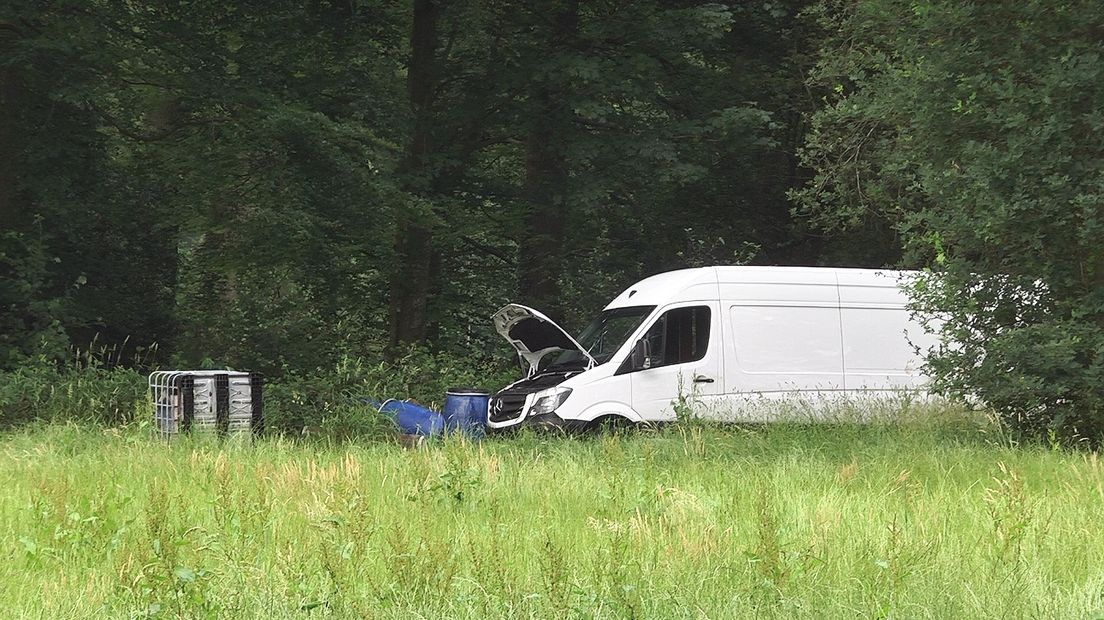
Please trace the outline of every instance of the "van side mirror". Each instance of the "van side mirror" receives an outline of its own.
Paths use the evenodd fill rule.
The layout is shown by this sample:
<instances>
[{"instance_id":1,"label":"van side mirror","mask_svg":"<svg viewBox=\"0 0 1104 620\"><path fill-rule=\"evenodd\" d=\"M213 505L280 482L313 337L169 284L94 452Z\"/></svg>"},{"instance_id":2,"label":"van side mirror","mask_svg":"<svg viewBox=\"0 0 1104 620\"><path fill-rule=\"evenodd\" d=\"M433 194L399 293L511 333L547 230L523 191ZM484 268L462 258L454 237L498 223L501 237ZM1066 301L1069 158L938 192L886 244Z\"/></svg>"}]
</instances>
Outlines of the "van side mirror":
<instances>
[{"instance_id":1,"label":"van side mirror","mask_svg":"<svg viewBox=\"0 0 1104 620\"><path fill-rule=\"evenodd\" d=\"M650 343L646 338L642 338L635 343L631 357L631 364L632 370L639 370L649 368L651 364L650 355Z\"/></svg>"}]
</instances>

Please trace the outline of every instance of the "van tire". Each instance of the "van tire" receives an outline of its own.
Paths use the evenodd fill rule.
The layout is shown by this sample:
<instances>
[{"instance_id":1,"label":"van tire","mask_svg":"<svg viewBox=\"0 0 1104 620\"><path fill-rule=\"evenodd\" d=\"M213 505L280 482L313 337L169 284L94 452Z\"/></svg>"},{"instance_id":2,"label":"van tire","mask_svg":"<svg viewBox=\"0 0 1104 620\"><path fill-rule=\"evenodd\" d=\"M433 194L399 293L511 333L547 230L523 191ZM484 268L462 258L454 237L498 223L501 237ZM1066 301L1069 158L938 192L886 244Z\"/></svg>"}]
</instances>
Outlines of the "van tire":
<instances>
[{"instance_id":1,"label":"van tire","mask_svg":"<svg viewBox=\"0 0 1104 620\"><path fill-rule=\"evenodd\" d=\"M600 434L610 434L634 428L637 426L635 422L623 416L614 414L599 417L587 424L585 431Z\"/></svg>"}]
</instances>

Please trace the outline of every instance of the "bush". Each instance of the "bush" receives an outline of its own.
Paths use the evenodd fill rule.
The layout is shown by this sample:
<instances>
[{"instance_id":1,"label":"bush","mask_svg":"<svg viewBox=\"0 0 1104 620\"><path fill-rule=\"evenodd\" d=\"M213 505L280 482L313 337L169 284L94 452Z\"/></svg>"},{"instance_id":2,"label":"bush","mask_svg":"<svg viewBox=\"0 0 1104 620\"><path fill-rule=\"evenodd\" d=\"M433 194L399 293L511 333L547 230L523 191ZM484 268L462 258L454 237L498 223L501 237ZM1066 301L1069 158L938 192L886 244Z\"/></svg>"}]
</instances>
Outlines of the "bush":
<instances>
[{"instance_id":1,"label":"bush","mask_svg":"<svg viewBox=\"0 0 1104 620\"><path fill-rule=\"evenodd\" d=\"M381 402L389 398L406 399L437 409L441 408L447 388L461 385L496 389L509 382L512 373L496 365L413 349L394 362L370 363L363 358L347 356L341 359L332 371L306 375L290 373L266 388L266 423L268 428L280 433L298 433L305 429L316 429L328 435L343 436L357 435L374 428L372 422L364 419L365 413L372 413L368 401Z\"/></svg>"},{"instance_id":2,"label":"bush","mask_svg":"<svg viewBox=\"0 0 1104 620\"><path fill-rule=\"evenodd\" d=\"M985 402L1013 426L1031 434L1104 442L1104 223L1101 208L1104 184L1104 154L1099 137L1104 125L1097 103L1104 97L1104 67L1100 62L1100 24L1104 23L1104 5L1098 2L941 2L917 4L884 0L821 3L815 9L826 35L811 85L827 93L826 104L813 116L802 161L816 173L810 184L794 195L803 214L825 229L894 228L911 266L929 265L934 272L916 288L916 308L939 316L946 347L932 359L929 370L947 392Z\"/></svg>"},{"instance_id":3,"label":"bush","mask_svg":"<svg viewBox=\"0 0 1104 620\"><path fill-rule=\"evenodd\" d=\"M1063 303L1055 300L1041 283L1024 278L968 276L952 271L919 279L913 286L914 307L931 316L939 316L944 343L930 358L928 366L938 389L966 400L979 400L998 414L1013 429L1028 437L1044 437L1100 445L1104 430L1104 329Z\"/></svg>"},{"instance_id":4,"label":"bush","mask_svg":"<svg viewBox=\"0 0 1104 620\"><path fill-rule=\"evenodd\" d=\"M124 425L146 416L149 410L145 376L133 369L95 365L79 367L60 367L54 364L40 363L22 367L12 372L0 374L0 427L10 427L36 420L88 422L110 426Z\"/></svg>"},{"instance_id":5,"label":"bush","mask_svg":"<svg viewBox=\"0 0 1104 620\"><path fill-rule=\"evenodd\" d=\"M459 385L497 388L509 381L509 373L492 364L413 350L394 362L371 363L360 357L345 357L331 370L320 370L312 374L290 373L268 380L263 398L268 432L299 435L305 430L337 438L381 436L394 427L368 403L392 398L407 399L440 409L447 387ZM146 376L138 370L111 364L84 354L69 365L59 365L42 358L7 373L0 373L0 426L8 428L34 421L69 421L118 426L152 418L152 406L148 398Z\"/></svg>"}]
</instances>

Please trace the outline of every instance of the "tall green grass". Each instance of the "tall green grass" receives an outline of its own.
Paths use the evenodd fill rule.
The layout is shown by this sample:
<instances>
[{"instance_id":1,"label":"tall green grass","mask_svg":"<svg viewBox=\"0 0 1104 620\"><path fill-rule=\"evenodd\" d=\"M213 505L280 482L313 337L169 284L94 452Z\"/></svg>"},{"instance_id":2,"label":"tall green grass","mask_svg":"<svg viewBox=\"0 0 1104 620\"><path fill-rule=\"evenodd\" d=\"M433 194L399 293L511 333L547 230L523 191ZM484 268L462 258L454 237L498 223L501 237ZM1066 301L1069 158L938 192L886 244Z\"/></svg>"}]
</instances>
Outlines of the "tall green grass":
<instances>
[{"instance_id":1,"label":"tall green grass","mask_svg":"<svg viewBox=\"0 0 1104 620\"><path fill-rule=\"evenodd\" d=\"M1100 617L1104 602L1104 468L1096 454L1010 445L986 428L966 423L914 422L861 425L673 426L660 431L577 439L524 435L472 443L453 439L411 451L387 442L305 442L271 438L248 444L193 436L164 443L135 428L118 431L54 424L0 437L0 608L5 617L80 618L118 617L629 618L857 617L946 618Z\"/></svg>"}]
</instances>

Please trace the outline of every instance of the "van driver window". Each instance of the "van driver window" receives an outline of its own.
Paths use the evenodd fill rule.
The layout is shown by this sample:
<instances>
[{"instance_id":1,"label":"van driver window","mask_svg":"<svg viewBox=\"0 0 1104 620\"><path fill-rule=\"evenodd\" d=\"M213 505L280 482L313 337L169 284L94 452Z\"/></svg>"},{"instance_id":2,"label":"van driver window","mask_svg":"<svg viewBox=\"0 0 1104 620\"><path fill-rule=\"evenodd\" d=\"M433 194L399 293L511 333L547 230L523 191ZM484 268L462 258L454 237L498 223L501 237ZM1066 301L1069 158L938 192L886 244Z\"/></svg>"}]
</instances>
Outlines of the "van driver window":
<instances>
[{"instance_id":1,"label":"van driver window","mask_svg":"<svg viewBox=\"0 0 1104 620\"><path fill-rule=\"evenodd\" d=\"M650 361L650 368L697 361L705 356L709 338L710 322L710 309L706 306L675 308L663 314L644 336L649 341Z\"/></svg>"}]
</instances>

